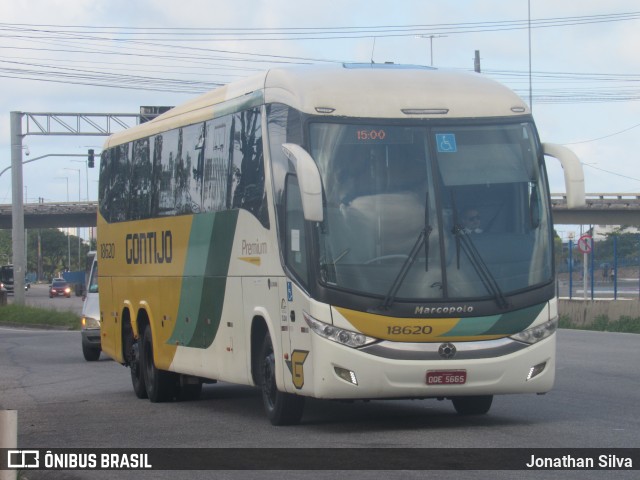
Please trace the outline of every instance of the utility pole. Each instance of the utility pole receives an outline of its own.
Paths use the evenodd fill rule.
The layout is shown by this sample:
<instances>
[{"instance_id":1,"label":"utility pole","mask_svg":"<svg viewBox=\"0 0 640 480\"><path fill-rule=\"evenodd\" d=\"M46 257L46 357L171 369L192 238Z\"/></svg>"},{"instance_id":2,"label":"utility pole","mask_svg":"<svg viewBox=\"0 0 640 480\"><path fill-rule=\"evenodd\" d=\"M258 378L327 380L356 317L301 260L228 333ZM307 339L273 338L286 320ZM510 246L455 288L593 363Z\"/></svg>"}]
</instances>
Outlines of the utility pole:
<instances>
[{"instance_id":1,"label":"utility pole","mask_svg":"<svg viewBox=\"0 0 640 480\"><path fill-rule=\"evenodd\" d=\"M20 305L24 305L25 266L25 241L24 218L24 206L22 197L23 187L22 164L22 114L19 112L10 112L11 149L12 171L12 243L14 278L14 303Z\"/></svg>"},{"instance_id":2,"label":"utility pole","mask_svg":"<svg viewBox=\"0 0 640 480\"><path fill-rule=\"evenodd\" d=\"M436 38L444 38L448 36L444 35L435 35L431 34L433 35L417 35L416 38L428 38L430 41L430 66L433 66L433 39Z\"/></svg>"},{"instance_id":3,"label":"utility pole","mask_svg":"<svg viewBox=\"0 0 640 480\"><path fill-rule=\"evenodd\" d=\"M533 111L532 88L532 59L531 36L531 4L530 0L528 0L528 50L529 72L529 103L531 112Z\"/></svg>"},{"instance_id":4,"label":"utility pole","mask_svg":"<svg viewBox=\"0 0 640 480\"><path fill-rule=\"evenodd\" d=\"M477 73L481 73L480 55L480 51L479 50L475 50L474 65L474 71Z\"/></svg>"},{"instance_id":5,"label":"utility pole","mask_svg":"<svg viewBox=\"0 0 640 480\"><path fill-rule=\"evenodd\" d=\"M71 271L71 255L70 250L71 252L70 245L70 230L67 226L67 242L68 246L67 257L67 271ZM62 179L66 180L66 202L69 203L69 178L67 177L53 177L57 179Z\"/></svg>"},{"instance_id":6,"label":"utility pole","mask_svg":"<svg viewBox=\"0 0 640 480\"><path fill-rule=\"evenodd\" d=\"M74 171L78 173L78 198L79 204L81 201L81 170L72 168L64 168L65 170ZM78 270L80 270L81 260L81 244L80 231L80 227L76 227L76 231L78 239ZM69 266L70 270L72 268Z\"/></svg>"}]
</instances>

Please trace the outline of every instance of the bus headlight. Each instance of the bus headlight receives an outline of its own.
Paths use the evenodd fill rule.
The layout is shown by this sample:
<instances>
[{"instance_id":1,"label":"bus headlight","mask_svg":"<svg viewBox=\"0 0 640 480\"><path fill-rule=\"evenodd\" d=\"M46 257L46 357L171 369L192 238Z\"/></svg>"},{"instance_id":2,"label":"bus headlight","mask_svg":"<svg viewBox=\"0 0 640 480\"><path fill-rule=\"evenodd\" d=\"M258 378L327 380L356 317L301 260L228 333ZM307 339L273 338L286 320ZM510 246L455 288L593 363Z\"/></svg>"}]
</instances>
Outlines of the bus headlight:
<instances>
[{"instance_id":1,"label":"bus headlight","mask_svg":"<svg viewBox=\"0 0 640 480\"><path fill-rule=\"evenodd\" d=\"M375 342L378 340L363 334L351 331L340 328L318 321L305 312L302 313L306 322L313 331L322 337L343 345L354 348L358 348Z\"/></svg>"},{"instance_id":2,"label":"bus headlight","mask_svg":"<svg viewBox=\"0 0 640 480\"><path fill-rule=\"evenodd\" d=\"M558 319L557 317L540 325L535 326L511 336L510 338L530 344L534 344L552 335L557 329L558 323Z\"/></svg>"}]
</instances>

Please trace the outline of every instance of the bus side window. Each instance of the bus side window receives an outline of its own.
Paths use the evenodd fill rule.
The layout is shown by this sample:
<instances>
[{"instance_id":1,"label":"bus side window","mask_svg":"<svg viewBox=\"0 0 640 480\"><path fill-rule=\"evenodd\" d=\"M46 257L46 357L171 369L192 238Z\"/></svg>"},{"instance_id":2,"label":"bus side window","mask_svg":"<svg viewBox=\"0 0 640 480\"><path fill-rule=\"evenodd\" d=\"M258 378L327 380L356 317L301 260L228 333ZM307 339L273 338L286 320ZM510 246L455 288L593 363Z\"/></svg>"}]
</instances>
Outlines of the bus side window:
<instances>
[{"instance_id":1,"label":"bus side window","mask_svg":"<svg viewBox=\"0 0 640 480\"><path fill-rule=\"evenodd\" d=\"M242 208L252 213L265 227L269 229L269 222L266 202L264 160L262 140L261 117L260 109L254 108L232 115L231 131L233 148L231 156L229 191L231 208Z\"/></svg>"},{"instance_id":2,"label":"bus side window","mask_svg":"<svg viewBox=\"0 0 640 480\"><path fill-rule=\"evenodd\" d=\"M285 257L286 263L305 285L308 283L308 269L305 227L300 190L297 177L289 173L286 180L285 192L286 218L285 224L286 238L286 244Z\"/></svg>"}]
</instances>

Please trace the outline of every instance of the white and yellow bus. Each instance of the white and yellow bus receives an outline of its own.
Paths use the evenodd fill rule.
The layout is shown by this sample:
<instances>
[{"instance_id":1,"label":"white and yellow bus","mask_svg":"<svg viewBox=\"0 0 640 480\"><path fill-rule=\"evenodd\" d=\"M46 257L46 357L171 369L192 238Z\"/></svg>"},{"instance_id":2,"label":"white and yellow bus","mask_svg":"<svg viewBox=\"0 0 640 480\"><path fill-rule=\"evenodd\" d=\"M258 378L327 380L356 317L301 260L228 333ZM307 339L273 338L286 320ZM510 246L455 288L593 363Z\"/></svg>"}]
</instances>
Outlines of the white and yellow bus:
<instances>
[{"instance_id":1,"label":"white and yellow bus","mask_svg":"<svg viewBox=\"0 0 640 480\"><path fill-rule=\"evenodd\" d=\"M301 420L305 398L338 399L426 398L450 399L461 414L486 414L495 394L549 392L554 382L557 318L553 258L553 231L544 156L550 154L563 162L569 207L584 202L582 170L576 157L563 147L540 143L529 108L513 92L481 75L407 66L346 64L273 70L210 92L155 119L108 138L101 158L98 246L102 350L130 369L135 394L155 402L198 397L204 382L224 381L260 387L269 420L274 424L294 424Z\"/></svg>"}]
</instances>

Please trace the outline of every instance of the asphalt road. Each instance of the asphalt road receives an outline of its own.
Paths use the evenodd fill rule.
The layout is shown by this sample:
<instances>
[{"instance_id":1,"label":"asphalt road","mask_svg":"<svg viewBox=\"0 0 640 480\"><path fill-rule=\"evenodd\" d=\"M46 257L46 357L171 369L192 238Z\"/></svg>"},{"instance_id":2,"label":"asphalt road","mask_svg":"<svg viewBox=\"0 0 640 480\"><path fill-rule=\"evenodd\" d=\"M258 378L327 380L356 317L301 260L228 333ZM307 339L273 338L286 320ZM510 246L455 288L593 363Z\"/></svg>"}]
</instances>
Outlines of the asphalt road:
<instances>
[{"instance_id":1,"label":"asphalt road","mask_svg":"<svg viewBox=\"0 0 640 480\"><path fill-rule=\"evenodd\" d=\"M343 403L312 400L308 402L301 425L293 427L273 427L264 416L260 397L255 389L227 384L206 385L200 400L192 402L154 404L136 398L131 387L128 370L103 356L98 362L85 362L81 354L80 332L29 330L0 328L0 409L18 409L19 443L20 448L197 447L309 447L313 448L434 447L517 447L528 448L547 447L640 448L640 335L561 330L559 334L557 382L553 391L545 396L521 395L496 397L490 414L480 417L459 417L449 401L382 401ZM293 478L334 479L346 475L332 471L264 472L254 471L214 472L118 472L108 471L44 472L26 472L22 479L219 478ZM573 471L551 472L496 472L364 471L347 473L352 478L503 478L637 478L637 472L587 472ZM61 304L69 299L50 299Z\"/></svg>"}]
</instances>

